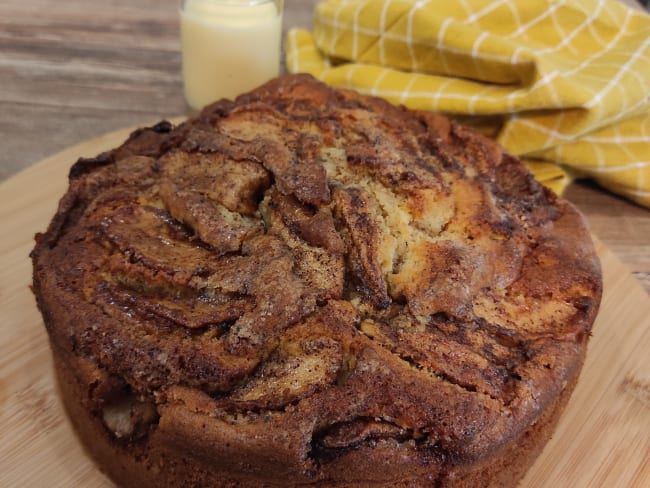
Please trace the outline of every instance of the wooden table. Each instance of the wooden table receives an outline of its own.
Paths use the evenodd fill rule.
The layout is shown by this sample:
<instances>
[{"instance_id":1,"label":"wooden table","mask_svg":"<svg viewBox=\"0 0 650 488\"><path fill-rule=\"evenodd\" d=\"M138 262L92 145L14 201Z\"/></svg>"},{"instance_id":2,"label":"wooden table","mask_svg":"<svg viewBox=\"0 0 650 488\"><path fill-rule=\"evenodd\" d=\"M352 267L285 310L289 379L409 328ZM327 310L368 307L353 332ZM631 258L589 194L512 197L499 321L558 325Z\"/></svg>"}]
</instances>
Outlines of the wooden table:
<instances>
[{"instance_id":1,"label":"wooden table","mask_svg":"<svg viewBox=\"0 0 650 488\"><path fill-rule=\"evenodd\" d=\"M186 112L180 72L181 59L178 35L177 0L1 0L0 5L0 133L2 144L0 155L0 182L33 163L69 146L118 128L141 125L165 117L173 117ZM650 294L650 212L587 183L572 184L566 194L586 215L594 232L630 270ZM285 28L296 26L309 27L313 7L319 0L285 0Z\"/></svg>"}]
</instances>

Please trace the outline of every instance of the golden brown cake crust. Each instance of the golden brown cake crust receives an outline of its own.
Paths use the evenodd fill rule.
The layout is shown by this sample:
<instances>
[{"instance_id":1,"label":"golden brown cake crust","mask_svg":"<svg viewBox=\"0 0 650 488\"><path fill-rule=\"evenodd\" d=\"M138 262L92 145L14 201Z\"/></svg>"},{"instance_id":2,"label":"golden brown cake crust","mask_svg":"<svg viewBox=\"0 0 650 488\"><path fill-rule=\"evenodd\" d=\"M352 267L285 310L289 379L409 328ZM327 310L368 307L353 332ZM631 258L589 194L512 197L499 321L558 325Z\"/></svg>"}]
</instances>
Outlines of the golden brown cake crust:
<instances>
[{"instance_id":1,"label":"golden brown cake crust","mask_svg":"<svg viewBox=\"0 0 650 488\"><path fill-rule=\"evenodd\" d=\"M34 253L34 291L49 333L63 400L82 438L103 469L124 486L513 486L544 445L577 380L602 291L599 264L583 220L572 206L540 186L517 160L488 139L440 115L411 111L349 91L331 89L305 74L280 77L233 101L219 101L177 128L165 122L135 132L121 147L92 159L80 159L70 170L70 187L46 233L37 235Z\"/></svg>"}]
</instances>

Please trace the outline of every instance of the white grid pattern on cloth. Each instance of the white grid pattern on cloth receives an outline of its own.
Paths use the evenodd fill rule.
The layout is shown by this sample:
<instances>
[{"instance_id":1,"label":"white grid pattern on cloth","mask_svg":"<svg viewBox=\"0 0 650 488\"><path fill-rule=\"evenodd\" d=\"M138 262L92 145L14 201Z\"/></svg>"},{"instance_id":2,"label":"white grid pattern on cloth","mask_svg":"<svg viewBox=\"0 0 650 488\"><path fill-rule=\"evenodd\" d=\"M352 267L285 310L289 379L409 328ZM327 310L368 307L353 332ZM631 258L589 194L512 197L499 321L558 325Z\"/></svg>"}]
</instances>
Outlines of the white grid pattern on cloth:
<instances>
[{"instance_id":1,"label":"white grid pattern on cloth","mask_svg":"<svg viewBox=\"0 0 650 488\"><path fill-rule=\"evenodd\" d=\"M607 43L606 41L602 39L598 30L594 28L594 24L593 22L589 24L588 23L588 28L592 37L593 38L597 40L600 45L604 47ZM602 8L601 11L603 10Z\"/></svg>"},{"instance_id":2,"label":"white grid pattern on cloth","mask_svg":"<svg viewBox=\"0 0 650 488\"><path fill-rule=\"evenodd\" d=\"M406 101L412 87L415 83L417 79L415 76L409 78L409 80L402 91L399 101L400 104L404 104Z\"/></svg>"},{"instance_id":3,"label":"white grid pattern on cloth","mask_svg":"<svg viewBox=\"0 0 650 488\"><path fill-rule=\"evenodd\" d=\"M558 133L564 122L566 116L566 112L559 112L554 119L553 126L549 128L549 133ZM545 147L552 147L555 143L555 139L551 137L548 133L545 142L540 146Z\"/></svg>"},{"instance_id":4,"label":"white grid pattern on cloth","mask_svg":"<svg viewBox=\"0 0 650 488\"><path fill-rule=\"evenodd\" d=\"M541 54L548 49L562 49L566 47L574 56L577 52L575 47L571 45L571 41L572 37L571 34L567 35L562 25L558 19L557 11L555 11L551 17L553 24L553 26L557 33L559 33L562 40L560 43L553 47L536 51L536 54ZM572 31L573 35L577 35L578 28Z\"/></svg>"},{"instance_id":5,"label":"white grid pattern on cloth","mask_svg":"<svg viewBox=\"0 0 650 488\"><path fill-rule=\"evenodd\" d=\"M596 58L601 57L605 54L617 44L621 39L624 35L626 29L631 17L628 12L623 25L620 31L613 37L611 41L604 46L602 50L594 52L594 53L584 59L573 68L569 69L565 72L566 75L570 75L576 73L587 66L591 65Z\"/></svg>"},{"instance_id":6,"label":"white grid pattern on cloth","mask_svg":"<svg viewBox=\"0 0 650 488\"><path fill-rule=\"evenodd\" d=\"M345 23L337 21L334 19L324 18L319 20L319 24L334 28L336 32L348 28L358 34L362 34L369 37L378 37L382 34L388 40L398 41L406 45L413 40L406 35L388 31L380 33L379 29L361 26L352 27L352 22ZM449 17L444 20L435 42L428 39L418 39L418 46L437 48L441 48L453 54L468 54L464 50L452 47L446 44L440 34L443 27L448 28L455 20ZM511 56L504 54L489 53L481 52L482 58L491 61L502 63L510 62ZM336 48L332 45L336 36L332 36L328 53L336 53Z\"/></svg>"},{"instance_id":7,"label":"white grid pattern on cloth","mask_svg":"<svg viewBox=\"0 0 650 488\"><path fill-rule=\"evenodd\" d=\"M558 108L562 107L562 101L552 85L552 81L560 74L558 71L551 71L535 82L529 89L525 90L514 91L505 96L505 102L509 113L512 113L518 110L514 105L515 102L521 100L525 93L531 94L539 90L546 88L549 92L553 101L553 105L548 105L547 108Z\"/></svg>"},{"instance_id":8,"label":"white grid pattern on cloth","mask_svg":"<svg viewBox=\"0 0 650 488\"><path fill-rule=\"evenodd\" d=\"M616 151L622 152L626 155L628 163L620 164L614 164L603 170L608 172L623 171L628 171L634 169L641 169L650 165L650 161L639 161L636 152L631 149L627 143L650 143L650 142L643 128L643 135L637 138L626 137L620 133L620 127L615 125L608 129L614 132L614 136L594 136L582 137L579 142L583 147L586 142L592 148L598 147L604 150L609 146L613 146ZM564 157L564 149L568 146L565 144L557 146L556 152L560 157ZM599 168L586 163L580 166L586 170L598 170ZM646 119L646 124L650 119ZM572 141L568 141L569 146Z\"/></svg>"},{"instance_id":9,"label":"white grid pattern on cloth","mask_svg":"<svg viewBox=\"0 0 650 488\"><path fill-rule=\"evenodd\" d=\"M650 161L639 161L618 166L607 166L605 162L604 156L602 153L602 149L598 146L594 146L594 148L601 152L598 159L598 165L593 167L591 166L580 166L581 170L593 172L600 174L601 173L610 173L637 170L650 167Z\"/></svg>"},{"instance_id":10,"label":"white grid pattern on cloth","mask_svg":"<svg viewBox=\"0 0 650 488\"><path fill-rule=\"evenodd\" d=\"M438 32L437 39L436 47L439 51L444 73L449 73L450 71L449 65L446 57L445 52L444 45L445 47L444 38L447 29L451 24L453 20L452 18L446 18L443 22Z\"/></svg>"},{"instance_id":11,"label":"white grid pattern on cloth","mask_svg":"<svg viewBox=\"0 0 650 488\"><path fill-rule=\"evenodd\" d=\"M514 115L509 119L512 121L544 134L550 137L554 140L566 142L573 141L575 138L575 136L562 133L528 119Z\"/></svg>"},{"instance_id":12,"label":"white grid pattern on cloth","mask_svg":"<svg viewBox=\"0 0 650 488\"><path fill-rule=\"evenodd\" d=\"M353 66L347 71L346 76L346 87L351 88L354 86L352 82L356 69L357 71L357 66Z\"/></svg>"},{"instance_id":13,"label":"white grid pattern on cloth","mask_svg":"<svg viewBox=\"0 0 650 488\"><path fill-rule=\"evenodd\" d=\"M589 142L595 142L604 144L623 145L630 143L646 143L650 144L650 136L646 135L632 136L625 136L617 135L615 136L585 136L581 138L582 141Z\"/></svg>"},{"instance_id":14,"label":"white grid pattern on cloth","mask_svg":"<svg viewBox=\"0 0 650 488\"><path fill-rule=\"evenodd\" d=\"M605 172L606 167L606 158L604 153L602 149L599 145L596 144L592 146L595 154L596 166L592 171L599 173ZM582 171L589 169L581 166Z\"/></svg>"},{"instance_id":15,"label":"white grid pattern on cloth","mask_svg":"<svg viewBox=\"0 0 650 488\"><path fill-rule=\"evenodd\" d=\"M595 95L586 105L587 108L592 108L595 106L602 106L600 103L607 92L620 81L620 79L623 75L627 74L630 66L636 59L642 55L644 50L650 45L650 37L648 37L643 44L636 49L629 58L620 68L615 75L607 84L604 89Z\"/></svg>"},{"instance_id":16,"label":"white grid pattern on cloth","mask_svg":"<svg viewBox=\"0 0 650 488\"><path fill-rule=\"evenodd\" d=\"M467 1L468 0L460 0L460 4L464 9L467 15L471 15L472 10L470 6L468 6Z\"/></svg>"},{"instance_id":17,"label":"white grid pattern on cloth","mask_svg":"<svg viewBox=\"0 0 650 488\"><path fill-rule=\"evenodd\" d=\"M380 74L375 78L373 86L370 88L369 93L374 96L377 96L377 91L379 90L378 86L386 75L387 75L388 71L386 70L382 70Z\"/></svg>"},{"instance_id":18,"label":"white grid pattern on cloth","mask_svg":"<svg viewBox=\"0 0 650 488\"><path fill-rule=\"evenodd\" d=\"M380 32L384 33L386 30L386 16L389 4L391 0L384 0L381 13L380 20ZM385 36L382 35L379 42L379 50L380 64L384 67L387 63L385 55Z\"/></svg>"},{"instance_id":19,"label":"white grid pattern on cloth","mask_svg":"<svg viewBox=\"0 0 650 488\"><path fill-rule=\"evenodd\" d=\"M599 0L597 7L590 15L586 17L584 21L576 27L572 27L570 34L565 35L560 23L557 16L557 12L554 12L552 18L557 30L562 34L563 40L555 46L551 46L547 48L535 52L538 54L545 54L559 51L565 47L569 48L575 55L578 52L576 48L571 45L571 41L590 25L593 25L593 21L597 18L604 5L603 0Z\"/></svg>"},{"instance_id":20,"label":"white grid pattern on cloth","mask_svg":"<svg viewBox=\"0 0 650 488\"><path fill-rule=\"evenodd\" d=\"M553 5L541 15L532 19L527 23L520 26L520 27L507 37L511 37L512 38L520 36L526 33L532 27L542 21L548 16L553 14L564 2L563 1Z\"/></svg>"},{"instance_id":21,"label":"white grid pattern on cloth","mask_svg":"<svg viewBox=\"0 0 650 488\"><path fill-rule=\"evenodd\" d=\"M634 161L634 159L638 157L636 155L627 145L623 144L619 144L617 147L623 150L624 154L625 152L627 156L629 160L630 161ZM614 125L613 129L615 136L615 137L620 139L621 135L619 131L619 127ZM603 145L602 140L597 142L600 144ZM629 164L633 164L635 163L631 163ZM639 162L638 160L637 163ZM618 166L621 167L623 166Z\"/></svg>"},{"instance_id":22,"label":"white grid pattern on cloth","mask_svg":"<svg viewBox=\"0 0 650 488\"><path fill-rule=\"evenodd\" d=\"M548 147L548 141L557 141L558 143L565 142L574 141L577 135L573 134L565 134L556 130L553 130L532 120L522 118L518 118L518 124L519 123L544 135L547 137L547 144L543 147ZM614 116L602 122L601 127L611 125L624 117L624 114L615 114ZM646 104L646 102L640 102L636 104L637 107ZM592 138L590 142L599 142L598 138ZM561 112L558 116L562 116Z\"/></svg>"},{"instance_id":23,"label":"white grid pattern on cloth","mask_svg":"<svg viewBox=\"0 0 650 488\"><path fill-rule=\"evenodd\" d=\"M354 13L353 18L354 19L352 24L353 40L352 55L352 59L358 59L359 55L359 48L358 21L361 10L363 6L363 3L359 3Z\"/></svg>"},{"instance_id":24,"label":"white grid pattern on cloth","mask_svg":"<svg viewBox=\"0 0 650 488\"><path fill-rule=\"evenodd\" d=\"M518 64L519 60L519 56L521 52L528 51L527 47L521 46L517 46L511 56L511 64L515 65Z\"/></svg>"},{"instance_id":25,"label":"white grid pattern on cloth","mask_svg":"<svg viewBox=\"0 0 650 488\"><path fill-rule=\"evenodd\" d=\"M587 26L593 29L594 20L599 12L603 10L604 0L599 0L596 10L589 15L585 19L580 25L571 29L571 33L567 36L563 36L563 40L558 44L544 48L536 49L528 45L525 49L529 50L535 55L551 54L559 51L566 46L569 46L571 41ZM505 37L513 38L522 35L526 32L534 25L549 15L552 15L553 21L555 25L560 25L556 15L556 11L560 4L556 4L550 11L532 19L525 26L521 26L521 21L518 16L518 12L514 8L511 2L507 3L513 11L517 12L516 22L519 26L519 28ZM612 46L618 39L609 43L603 47L603 51L597 51L589 57L597 57ZM626 22L634 13L629 11L626 14ZM514 65L517 58L513 55L510 62ZM586 59L579 64L583 67L586 63ZM619 33L621 37L625 32L623 28ZM598 40L602 47L603 44L602 40ZM518 47L524 49L522 45Z\"/></svg>"},{"instance_id":26,"label":"white grid pattern on cloth","mask_svg":"<svg viewBox=\"0 0 650 488\"><path fill-rule=\"evenodd\" d=\"M617 112L613 113L610 117L606 118L598 119L600 127L608 125L623 119L628 115L636 113L637 110L648 105L648 100L640 99L633 106L629 107L626 112Z\"/></svg>"},{"instance_id":27,"label":"white grid pattern on cloth","mask_svg":"<svg viewBox=\"0 0 650 488\"><path fill-rule=\"evenodd\" d=\"M486 86L481 89L485 90L484 94L480 97L482 101L499 102L503 98L499 95L487 95L488 92L492 92L499 89L491 86ZM457 100L463 100L468 101L474 96L456 93L445 92L441 94L440 99ZM381 89L382 96L393 98L399 98L404 91L401 87L400 89ZM431 93L431 91L418 91L414 92L407 93L407 97L428 97ZM446 85L454 83L455 80L444 80L445 87ZM355 66L355 69L359 68L363 65ZM358 88L362 90L363 86ZM388 70L381 70L383 72ZM438 89L437 91L442 91Z\"/></svg>"},{"instance_id":28,"label":"white grid pattern on cloth","mask_svg":"<svg viewBox=\"0 0 650 488\"><path fill-rule=\"evenodd\" d=\"M287 60L291 59L291 65L289 71L295 73L303 70L301 68L299 54L303 52L313 52L315 46L309 45L299 45L297 40L299 32L298 30L290 30L287 35L287 43L292 55L286 57ZM327 68L331 67L331 64L328 58L318 60L324 66L322 67Z\"/></svg>"},{"instance_id":29,"label":"white grid pattern on cloth","mask_svg":"<svg viewBox=\"0 0 650 488\"><path fill-rule=\"evenodd\" d=\"M352 29L355 37L359 34L377 38L384 36L388 39L404 43L406 45L413 43L413 36L393 33L385 29L385 14L392 0L384 0L382 8L382 28L360 27L357 22L341 22L339 18L342 11L348 5L356 3L352 0L348 0L340 3L332 19L328 18L320 18L319 22L334 28L335 32L346 29ZM571 33L563 38L562 42L556 45L531 51L536 54L545 54L557 52L567 46L580 32L586 28L593 30L594 20L600 12L605 10L605 0L599 0L595 10L579 25L571 29ZM443 40L445 31L451 23L455 22L455 18L449 17L444 20L435 43L421 39L417 40L419 44L426 47L435 47L439 49L446 49L455 54L463 54L463 50L455 50L449 46L446 46ZM521 25L512 33L505 36L513 38L521 35L550 15L555 17L556 11L564 2L560 2L552 5L549 10L532 19L526 25ZM505 2L513 12L517 12L511 4L505 0L501 0L470 16L471 19L477 19ZM591 34L594 38L598 37L598 41L603 47L603 52L610 48L625 34L626 24L619 31L619 35L607 44L598 36ZM490 53L481 53L482 56L486 56L491 60L498 61L513 60L512 56L501 55ZM430 0L418 0L409 11L409 17L431 1ZM638 13L628 9L626 13L625 24ZM512 15L516 24L522 24L518 12ZM361 1L357 6L356 20L358 17L358 9L365 4ZM601 51L597 51L589 56L596 57L602 53ZM588 63L588 58L581 62L578 66L583 66ZM334 44L338 38L336 34L331 37ZM330 45L329 53L335 51L334 46ZM472 22L463 21L467 24ZM580 68L576 67L572 71ZM466 6L465 2L461 3Z\"/></svg>"},{"instance_id":30,"label":"white grid pattern on cloth","mask_svg":"<svg viewBox=\"0 0 650 488\"><path fill-rule=\"evenodd\" d=\"M458 93L442 92L442 90L437 90L436 100L463 100L474 103L479 99L484 102L499 103L503 98L502 94L490 95L490 92L499 91L499 87L488 86L482 89L480 97ZM547 107L562 108L562 102L558 95L552 82L554 78L558 76L559 72L551 72L533 86L529 92L546 89L553 101L552 105L547 103ZM396 89L382 89L377 86L373 92L385 97L395 99L426 98L430 96L430 92L424 91L409 92L405 94L404 88ZM539 131L548 135L552 135L554 139L570 140L576 136L574 134L566 135L551 131L545 126L536 124L533 120L527 121L531 128L537 127ZM603 119L603 125L612 124L645 104L645 100L641 100L624 112L617 112L607 119ZM506 99L510 99L511 106L517 98L524 96L524 91L507 94ZM456 80L450 79L444 86L451 84ZM474 110L469 113L475 114L488 112L478 112ZM385 68L382 72L382 79L386 76ZM518 109L513 106L513 111ZM360 64L354 68L360 68ZM417 81L415 77L413 84Z\"/></svg>"},{"instance_id":31,"label":"white grid pattern on cloth","mask_svg":"<svg viewBox=\"0 0 650 488\"><path fill-rule=\"evenodd\" d=\"M480 51L480 47L483 41L487 38L489 34L485 31L482 31L476 39L472 47L471 55L474 63L475 69L478 74L478 79L485 79L485 74L480 62L480 58L481 54Z\"/></svg>"},{"instance_id":32,"label":"white grid pattern on cloth","mask_svg":"<svg viewBox=\"0 0 650 488\"><path fill-rule=\"evenodd\" d=\"M475 106L478 101L482 99L483 95L490 91L492 87L487 86L482 90L480 90L471 96L470 96L468 100L467 111L468 114L475 115L476 113Z\"/></svg>"},{"instance_id":33,"label":"white grid pattern on cloth","mask_svg":"<svg viewBox=\"0 0 650 488\"><path fill-rule=\"evenodd\" d=\"M522 22L519 13L519 11L517 10L512 2L506 2L506 7L507 5L510 10L514 21L513 23L516 28L520 27Z\"/></svg>"},{"instance_id":34,"label":"white grid pattern on cloth","mask_svg":"<svg viewBox=\"0 0 650 488\"><path fill-rule=\"evenodd\" d=\"M552 101L552 105L549 105L549 108L558 108L562 107L562 102L552 82L556 78L561 74L557 71L552 71L544 75L542 79L535 83L535 85L531 88L530 92L531 92L545 88L549 94Z\"/></svg>"},{"instance_id":35,"label":"white grid pattern on cloth","mask_svg":"<svg viewBox=\"0 0 650 488\"><path fill-rule=\"evenodd\" d=\"M335 33L336 34L332 35L330 47L330 52L333 52L336 46L338 39L337 31L339 27L338 17L342 12L344 8L350 3L346 1L342 1L339 5L339 7L335 13L334 18L334 22L333 20L332 25L335 29Z\"/></svg>"},{"instance_id":36,"label":"white grid pattern on cloth","mask_svg":"<svg viewBox=\"0 0 650 488\"><path fill-rule=\"evenodd\" d=\"M432 108L438 106L439 104L439 100L444 92L445 87L453 82L453 78L446 78L448 79L444 80L437 90L432 93Z\"/></svg>"},{"instance_id":37,"label":"white grid pattern on cloth","mask_svg":"<svg viewBox=\"0 0 650 488\"><path fill-rule=\"evenodd\" d=\"M419 0L409 12L408 23L409 32L405 35L359 26L357 22L353 22L354 42L354 48L356 52L359 33L380 39L379 49L383 56L383 43L388 39L407 44L412 72L418 72L418 67L413 50L413 37L411 33L413 14L420 8L430 2L426 0ZM463 51L451 48L445 44L444 39L447 28L455 21L451 17L444 20L436 39L435 46L440 52L440 60L445 74L450 71L445 52L452 54L463 54ZM482 34L475 43L472 53L477 72L480 68L481 64L476 61L480 58L515 64L517 60L519 52L525 48L521 47L513 56L494 55L480 52L479 46L488 34ZM586 66L595 58L601 56L617 42L623 34L623 28L617 37L607 44L603 50L594 52L574 67L566 71L567 75L574 73ZM547 54L559 50L577 34L577 29L557 46L541 50L532 51L533 56L542 52ZM343 6L349 2L342 2L336 12L333 21L323 23L329 23L337 32L342 29L349 28L346 24L342 24L338 19ZM592 25L597 12L594 12L583 21L580 28L584 28L585 25ZM535 18L525 24L528 28L550 14L547 12ZM513 104L513 98L521 97L521 93L512 93L506 101L510 111ZM489 6L474 14L474 18L478 18L495 8ZM433 43L420 39L418 43L424 46L429 45L433 48ZM596 11L602 10L604 4L603 0L599 0ZM629 22L631 15L628 11L626 14L625 23ZM554 105L558 105L558 97L553 93ZM387 8L389 1L385 0L383 6L384 12ZM360 2L357 6L356 19L358 15L358 10L364 2ZM549 11L553 12L561 4L556 4ZM531 90L540 88L540 84L531 88ZM496 6L503 2L495 2ZM523 26L517 30L521 30ZM587 104L586 108L590 108Z\"/></svg>"},{"instance_id":38,"label":"white grid pattern on cloth","mask_svg":"<svg viewBox=\"0 0 650 488\"><path fill-rule=\"evenodd\" d=\"M409 11L407 21L407 47L408 49L411 67L411 71L418 72L418 66L417 59L414 52L413 43L413 20L415 13L429 3L430 3L430 0L418 0L414 5Z\"/></svg>"},{"instance_id":39,"label":"white grid pattern on cloth","mask_svg":"<svg viewBox=\"0 0 650 488\"><path fill-rule=\"evenodd\" d=\"M592 108L596 107L599 111L598 118L603 119L600 125L608 125L615 122L631 112L646 104L646 100L640 100L631 107L626 107L626 109L618 112L607 118L603 117L602 112L604 109L603 105L599 103L605 95L607 87L617 86L627 98L627 94L617 82L623 74L628 73L635 77L639 76L636 71L628 71L628 66L633 62L635 57L641 57L644 49L650 42L650 37L635 51L632 57L622 66L616 64L617 74L613 79L600 78L601 81L607 81L607 85L604 90L594 94L589 102L583 108ZM571 135L566 137L558 132L549 131L547 127L537 124L533 121L527 121L527 124L543 133L548 133L554 138L560 140L572 140L575 136ZM604 54L601 50L583 61L571 71L576 72L591 63L591 66L599 64L593 63L593 59ZM617 43L625 33L623 28L607 45L605 49L609 49ZM647 93L648 90L647 79L640 78ZM631 16L628 11L625 18L625 27L630 20ZM585 85L584 89L588 90L592 88ZM512 94L508 98L516 95ZM608 63L606 66L611 67ZM590 77L595 78L592 74Z\"/></svg>"},{"instance_id":40,"label":"white grid pattern on cloth","mask_svg":"<svg viewBox=\"0 0 650 488\"><path fill-rule=\"evenodd\" d=\"M468 0L447 0L456 4L451 15L444 17L433 11L419 12L423 8L431 8L431 0L413 0L410 5L404 0L377 0L365 24L360 5L373 3L361 0L331 0L330 11L318 20L321 29L316 37L319 46L326 49L338 42L354 43L353 62L336 66L330 70L336 82L407 105L411 102L423 108L430 103L432 108L470 115L507 115L499 140L504 141L520 133L534 140L534 145L523 145L530 154L565 156L585 172L607 176L609 187L636 188L635 196L650 196L650 165L648 155L650 116L643 118L650 107L650 27L644 14L629 9L610 0L556 0L537 1L533 16L525 9L523 0L502 0L475 2ZM494 72L491 62L512 66L512 75L526 81L519 86L477 81L489 79ZM452 78L458 67L467 68L473 73L470 77ZM436 28L428 32L422 22L432 12ZM552 45L543 40L546 27L556 32ZM434 49L438 56L436 63L430 66L426 47ZM451 76L421 73L431 66ZM505 18L511 27L500 24L494 33L490 24ZM636 129L628 123L633 118L641 121ZM299 60L292 58L292 69L299 69ZM346 58L345 51L330 51L337 56ZM585 150L593 155L589 159L578 153ZM546 113L530 113L536 109L547 109ZM306 56L306 62L316 64L316 60ZM572 11L564 17L565 7Z\"/></svg>"},{"instance_id":41,"label":"white grid pattern on cloth","mask_svg":"<svg viewBox=\"0 0 650 488\"><path fill-rule=\"evenodd\" d=\"M468 16L464 23L468 24L472 24L478 22L482 18L502 5L509 0L500 0L498 1L494 1L489 4L481 10L475 12Z\"/></svg>"}]
</instances>

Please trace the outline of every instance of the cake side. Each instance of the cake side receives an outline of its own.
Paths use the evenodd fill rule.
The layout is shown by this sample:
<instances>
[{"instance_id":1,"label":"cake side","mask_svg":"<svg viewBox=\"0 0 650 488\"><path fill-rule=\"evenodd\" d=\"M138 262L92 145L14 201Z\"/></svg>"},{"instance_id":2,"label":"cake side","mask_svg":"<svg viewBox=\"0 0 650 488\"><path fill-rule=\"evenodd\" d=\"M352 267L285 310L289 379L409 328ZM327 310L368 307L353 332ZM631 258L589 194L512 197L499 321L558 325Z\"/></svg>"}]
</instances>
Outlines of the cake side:
<instances>
[{"instance_id":1,"label":"cake side","mask_svg":"<svg viewBox=\"0 0 650 488\"><path fill-rule=\"evenodd\" d=\"M125 484L144 484L150 475L157 486L173 486L191 472L197 486L320 484L336 486L394 484L512 485L521 477L547 439L578 376L601 295L600 267L583 220L572 206L540 186L517 160L491 141L439 115L409 111L350 91L329 89L311 77L283 76L233 101L220 101L175 129L166 123L137 131L123 146L93 159L79 161L70 172L70 188L47 232L38 236L34 252L34 290L50 336L65 403L84 440L111 475Z\"/></svg>"}]
</instances>

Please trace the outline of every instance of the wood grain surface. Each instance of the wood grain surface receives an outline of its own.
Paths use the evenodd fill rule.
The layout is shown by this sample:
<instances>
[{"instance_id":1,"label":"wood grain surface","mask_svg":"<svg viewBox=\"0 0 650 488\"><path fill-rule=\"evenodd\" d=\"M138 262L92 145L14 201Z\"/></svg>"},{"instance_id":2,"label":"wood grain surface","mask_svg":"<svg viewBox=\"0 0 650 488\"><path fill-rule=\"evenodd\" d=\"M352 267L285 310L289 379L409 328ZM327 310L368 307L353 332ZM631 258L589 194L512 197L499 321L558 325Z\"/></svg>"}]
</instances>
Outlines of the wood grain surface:
<instances>
[{"instance_id":1,"label":"wood grain surface","mask_svg":"<svg viewBox=\"0 0 650 488\"><path fill-rule=\"evenodd\" d=\"M127 137L129 130L120 130L67 149L29 168L0 184L0 220L3 224L4 236L0 242L0 428L2 432L0 447L0 487L110 487L110 483L84 454L64 414L56 393L46 333L30 289L31 265L28 255L33 246L33 234L45 229L55 210L58 200L68 186L66 176L71 162L79 155L91 155L116 146ZM595 325L585 366L573 396L554 436L522 484L526 487L649 487L650 481L650 298L618 258L598 240L597 247L604 271L605 289L601 310Z\"/></svg>"},{"instance_id":2,"label":"wood grain surface","mask_svg":"<svg viewBox=\"0 0 650 488\"><path fill-rule=\"evenodd\" d=\"M180 0L1 0L0 5L0 136L3 140L0 155L0 182L43 158L71 145L119 128L145 124L153 120L186 114L180 71L181 62L177 10ZM571 186L566 195L587 217L594 233L624 262L650 293L650 212L587 183L578 182ZM284 27L310 27L313 8L319 0L285 0ZM621 0L638 8L637 0Z\"/></svg>"}]
</instances>

